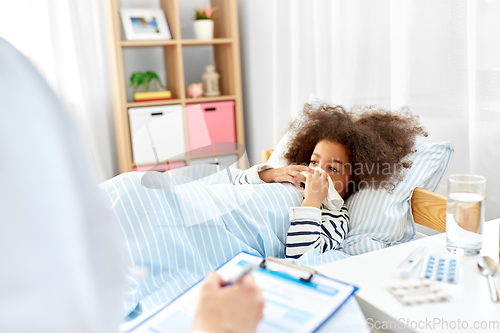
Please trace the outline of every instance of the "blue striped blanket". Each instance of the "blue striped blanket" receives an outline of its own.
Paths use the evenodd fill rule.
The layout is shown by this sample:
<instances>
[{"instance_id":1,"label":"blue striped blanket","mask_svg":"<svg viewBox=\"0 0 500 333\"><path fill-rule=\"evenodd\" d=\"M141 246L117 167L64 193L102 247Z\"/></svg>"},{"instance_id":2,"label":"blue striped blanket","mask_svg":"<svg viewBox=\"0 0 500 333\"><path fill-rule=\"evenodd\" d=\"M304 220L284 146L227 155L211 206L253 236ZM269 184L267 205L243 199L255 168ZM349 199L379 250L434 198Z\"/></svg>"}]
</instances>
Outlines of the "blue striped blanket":
<instances>
[{"instance_id":1,"label":"blue striped blanket","mask_svg":"<svg viewBox=\"0 0 500 333\"><path fill-rule=\"evenodd\" d=\"M100 185L111 200L118 222L128 265L140 274L128 274L128 285L124 305L124 314L130 318L171 301L202 278L240 252L244 251L266 257L273 256L284 258L284 244L289 226L288 208L301 205L302 197L299 191L289 184L232 185L232 179L241 171L237 169L218 170L218 166L198 165L173 170L165 173L151 172L144 173L138 172L124 173ZM348 257L345 253L333 250L322 254L313 249L296 261L307 266L319 265Z\"/></svg>"}]
</instances>

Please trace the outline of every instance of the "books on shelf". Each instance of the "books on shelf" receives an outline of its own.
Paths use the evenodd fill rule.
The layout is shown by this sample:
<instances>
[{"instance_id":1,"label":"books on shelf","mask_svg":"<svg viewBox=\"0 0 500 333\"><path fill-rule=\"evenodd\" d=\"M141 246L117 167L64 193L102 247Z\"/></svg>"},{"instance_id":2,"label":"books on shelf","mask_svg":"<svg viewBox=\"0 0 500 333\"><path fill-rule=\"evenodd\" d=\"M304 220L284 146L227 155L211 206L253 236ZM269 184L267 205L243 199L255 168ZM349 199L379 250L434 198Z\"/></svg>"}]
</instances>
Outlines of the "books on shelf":
<instances>
[{"instance_id":1,"label":"books on shelf","mask_svg":"<svg viewBox=\"0 0 500 333\"><path fill-rule=\"evenodd\" d=\"M154 101L163 100L167 100L172 99L172 95L170 91L166 90L166 91L143 92L140 92L134 93L134 100L137 102Z\"/></svg>"}]
</instances>

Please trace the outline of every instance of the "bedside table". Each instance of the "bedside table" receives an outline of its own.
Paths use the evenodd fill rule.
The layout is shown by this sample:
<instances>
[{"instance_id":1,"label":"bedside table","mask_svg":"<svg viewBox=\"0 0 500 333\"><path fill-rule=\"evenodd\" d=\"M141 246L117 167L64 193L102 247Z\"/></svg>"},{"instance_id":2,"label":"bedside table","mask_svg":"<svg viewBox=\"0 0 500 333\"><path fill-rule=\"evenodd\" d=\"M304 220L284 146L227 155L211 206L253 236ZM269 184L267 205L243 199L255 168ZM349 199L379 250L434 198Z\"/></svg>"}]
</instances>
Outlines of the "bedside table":
<instances>
[{"instance_id":1,"label":"bedside table","mask_svg":"<svg viewBox=\"0 0 500 333\"><path fill-rule=\"evenodd\" d=\"M435 303L427 303L410 306L403 306L387 289L390 282L396 279L396 267L419 246L427 248L429 253L444 256L452 256L446 249L446 238L445 233L356 256L316 267L318 271L325 275L356 285L360 288L356 294L356 298L367 320L368 327L374 332L500 332L500 302L494 304L490 298L490 294L486 277L480 274L477 265L478 256L472 256L460 257L461 263L460 272L457 284L439 282L435 283L451 296L450 301ZM488 255L497 261L499 258L499 218L485 223L484 227L482 255ZM409 280L416 279L420 272L421 264L413 273ZM493 278L498 288L500 288L500 271Z\"/></svg>"}]
</instances>

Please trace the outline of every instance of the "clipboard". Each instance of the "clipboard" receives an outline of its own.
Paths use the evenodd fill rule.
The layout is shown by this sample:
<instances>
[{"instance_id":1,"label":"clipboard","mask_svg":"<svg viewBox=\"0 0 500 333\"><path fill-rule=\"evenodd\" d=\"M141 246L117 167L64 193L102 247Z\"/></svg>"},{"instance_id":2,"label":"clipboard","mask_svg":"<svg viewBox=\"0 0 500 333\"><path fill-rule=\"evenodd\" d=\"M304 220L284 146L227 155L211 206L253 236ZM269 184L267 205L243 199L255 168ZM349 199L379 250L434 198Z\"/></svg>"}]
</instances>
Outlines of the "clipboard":
<instances>
[{"instance_id":1,"label":"clipboard","mask_svg":"<svg viewBox=\"0 0 500 333\"><path fill-rule=\"evenodd\" d=\"M245 252L241 252L217 269L218 274L225 280L229 281L247 269L249 264L255 267L251 273L262 291L265 299L264 316L255 332L259 333L276 332L306 333L315 332L337 312L352 295L359 289L355 286L329 278L318 273L314 269L303 267L274 257L264 258ZM174 300L151 315L129 331L135 333L191 333L197 302L202 280Z\"/></svg>"}]
</instances>

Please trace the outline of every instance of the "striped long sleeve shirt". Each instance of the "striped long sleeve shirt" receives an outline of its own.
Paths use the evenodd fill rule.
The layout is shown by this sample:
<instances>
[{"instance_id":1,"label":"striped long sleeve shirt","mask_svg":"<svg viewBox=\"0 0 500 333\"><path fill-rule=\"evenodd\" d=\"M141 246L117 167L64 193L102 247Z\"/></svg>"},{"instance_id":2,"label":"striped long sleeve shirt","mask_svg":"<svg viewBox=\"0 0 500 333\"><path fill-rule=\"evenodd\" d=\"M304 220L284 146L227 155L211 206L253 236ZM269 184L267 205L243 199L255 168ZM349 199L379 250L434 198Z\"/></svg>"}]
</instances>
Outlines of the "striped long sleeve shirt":
<instances>
[{"instance_id":1,"label":"striped long sleeve shirt","mask_svg":"<svg viewBox=\"0 0 500 333\"><path fill-rule=\"evenodd\" d=\"M320 208L312 207L290 207L289 211L290 225L286 239L285 256L288 258L298 258L313 247L322 253L331 250L336 249L345 238L348 231L349 219L348 211L344 204L339 211L333 211L328 209L322 204ZM234 180L234 185L253 184L264 184L257 173L260 171L272 168L267 165L260 164L250 168L237 175Z\"/></svg>"}]
</instances>

